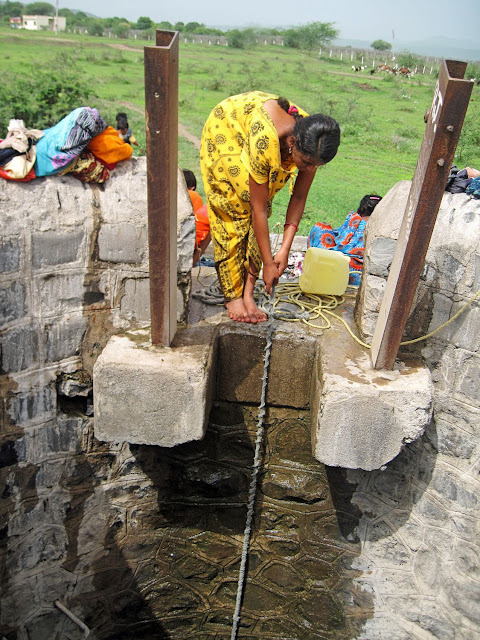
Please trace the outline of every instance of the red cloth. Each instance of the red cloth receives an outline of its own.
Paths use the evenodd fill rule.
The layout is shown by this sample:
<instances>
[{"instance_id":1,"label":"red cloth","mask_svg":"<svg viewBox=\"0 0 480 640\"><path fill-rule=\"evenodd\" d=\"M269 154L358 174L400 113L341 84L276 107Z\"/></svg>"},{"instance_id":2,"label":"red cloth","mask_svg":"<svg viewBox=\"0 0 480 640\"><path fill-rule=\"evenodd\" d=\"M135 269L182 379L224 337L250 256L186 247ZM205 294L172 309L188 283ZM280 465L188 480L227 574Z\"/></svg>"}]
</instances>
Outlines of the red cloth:
<instances>
[{"instance_id":1,"label":"red cloth","mask_svg":"<svg viewBox=\"0 0 480 640\"><path fill-rule=\"evenodd\" d=\"M22 178L12 178L5 170L4 172L2 168L0 168L0 177L9 180L25 182L23 181L29 181L37 177L36 176L33 166L32 169L28 172L26 176Z\"/></svg>"}]
</instances>

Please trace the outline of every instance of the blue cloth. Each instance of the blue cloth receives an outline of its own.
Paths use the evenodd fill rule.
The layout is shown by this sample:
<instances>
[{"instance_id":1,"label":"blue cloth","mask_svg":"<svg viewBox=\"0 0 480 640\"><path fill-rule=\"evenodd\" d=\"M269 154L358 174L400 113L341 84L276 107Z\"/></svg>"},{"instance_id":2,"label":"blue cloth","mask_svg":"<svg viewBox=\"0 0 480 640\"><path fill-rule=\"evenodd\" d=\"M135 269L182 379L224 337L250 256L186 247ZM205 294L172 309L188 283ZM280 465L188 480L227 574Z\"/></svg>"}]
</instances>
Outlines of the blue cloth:
<instances>
[{"instance_id":1,"label":"blue cloth","mask_svg":"<svg viewBox=\"0 0 480 640\"><path fill-rule=\"evenodd\" d=\"M310 232L307 242L307 247L315 247L339 251L350 257L350 267L349 284L359 286L360 284L363 266L364 246L364 233L367 221L355 212L351 211L347 216L346 220L340 227L336 228L324 223L316 223Z\"/></svg>"},{"instance_id":2,"label":"blue cloth","mask_svg":"<svg viewBox=\"0 0 480 640\"><path fill-rule=\"evenodd\" d=\"M34 167L35 173L37 177L52 175L60 172L80 154L91 139L104 131L107 125L96 109L88 107L80 107L74 110L54 126L44 131L44 135L36 144L36 161Z\"/></svg>"},{"instance_id":3,"label":"blue cloth","mask_svg":"<svg viewBox=\"0 0 480 640\"><path fill-rule=\"evenodd\" d=\"M480 198L480 177L479 179L478 177L473 179L466 189L466 193L472 197L476 198Z\"/></svg>"}]
</instances>

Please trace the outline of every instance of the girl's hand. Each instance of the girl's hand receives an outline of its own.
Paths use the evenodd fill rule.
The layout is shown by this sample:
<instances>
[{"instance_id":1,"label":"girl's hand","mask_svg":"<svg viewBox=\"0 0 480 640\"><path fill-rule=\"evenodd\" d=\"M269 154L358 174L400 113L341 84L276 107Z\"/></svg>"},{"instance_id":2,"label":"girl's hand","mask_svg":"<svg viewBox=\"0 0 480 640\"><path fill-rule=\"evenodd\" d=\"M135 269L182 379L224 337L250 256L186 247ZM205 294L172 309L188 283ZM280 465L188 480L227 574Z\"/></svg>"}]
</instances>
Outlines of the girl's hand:
<instances>
[{"instance_id":1,"label":"girl's hand","mask_svg":"<svg viewBox=\"0 0 480 640\"><path fill-rule=\"evenodd\" d=\"M289 251L282 246L281 246L274 258L274 262L278 270L279 276L281 276L285 270L288 264Z\"/></svg>"},{"instance_id":2,"label":"girl's hand","mask_svg":"<svg viewBox=\"0 0 480 640\"><path fill-rule=\"evenodd\" d=\"M277 266L275 262L272 262L267 265L263 264L263 278L265 285L267 293L271 294L272 285L276 285L280 276Z\"/></svg>"}]
</instances>

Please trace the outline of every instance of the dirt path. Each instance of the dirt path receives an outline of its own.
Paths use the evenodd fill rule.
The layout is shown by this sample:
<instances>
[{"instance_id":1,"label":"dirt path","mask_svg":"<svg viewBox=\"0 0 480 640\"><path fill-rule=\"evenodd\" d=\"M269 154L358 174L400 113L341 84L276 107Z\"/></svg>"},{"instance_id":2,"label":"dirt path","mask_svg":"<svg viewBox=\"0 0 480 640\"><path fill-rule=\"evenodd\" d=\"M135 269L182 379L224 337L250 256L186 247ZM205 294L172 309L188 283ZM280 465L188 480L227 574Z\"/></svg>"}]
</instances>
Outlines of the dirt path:
<instances>
[{"instance_id":1,"label":"dirt path","mask_svg":"<svg viewBox=\"0 0 480 640\"><path fill-rule=\"evenodd\" d=\"M109 42L105 42L106 45L117 49L130 51L137 52L142 52L143 54L143 48L138 48L116 43Z\"/></svg>"},{"instance_id":2,"label":"dirt path","mask_svg":"<svg viewBox=\"0 0 480 640\"><path fill-rule=\"evenodd\" d=\"M102 40L98 44L111 47L116 49L125 50L136 52L143 52L143 48L141 45L138 47L131 47L120 43L110 42L106 40ZM55 37L54 42L63 42L67 43L78 44L76 40L65 38L59 37ZM52 39L48 37L39 37L38 39L46 40L51 41ZM84 43L84 46L89 46L90 43ZM97 43L92 44L97 45Z\"/></svg>"},{"instance_id":3,"label":"dirt path","mask_svg":"<svg viewBox=\"0 0 480 640\"><path fill-rule=\"evenodd\" d=\"M190 133L186 127L180 123L178 125L178 131L180 136L186 139L194 145L197 150L199 150L201 143L199 138ZM120 104L130 110L140 114L144 114L144 109L126 101L119 101Z\"/></svg>"},{"instance_id":4,"label":"dirt path","mask_svg":"<svg viewBox=\"0 0 480 640\"><path fill-rule=\"evenodd\" d=\"M200 139L189 132L185 126L179 123L178 126L179 135L193 144L198 151L200 148ZM101 43L113 48L121 50L126 50L136 52L142 52L144 49L131 47L120 43L103 42ZM120 101L121 104L132 111L140 114L144 114L144 109L126 101ZM56 41L75 43L75 41L64 38L56 38ZM46 40L49 38L43 38Z\"/></svg>"}]
</instances>

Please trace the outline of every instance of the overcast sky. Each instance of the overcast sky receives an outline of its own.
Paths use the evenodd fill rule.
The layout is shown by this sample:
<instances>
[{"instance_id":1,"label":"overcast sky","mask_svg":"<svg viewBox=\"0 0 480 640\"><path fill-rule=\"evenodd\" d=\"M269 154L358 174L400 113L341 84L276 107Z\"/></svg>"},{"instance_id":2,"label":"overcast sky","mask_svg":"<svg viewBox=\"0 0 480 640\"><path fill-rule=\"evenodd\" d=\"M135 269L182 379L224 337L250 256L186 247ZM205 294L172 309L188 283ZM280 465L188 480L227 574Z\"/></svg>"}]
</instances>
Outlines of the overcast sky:
<instances>
[{"instance_id":1,"label":"overcast sky","mask_svg":"<svg viewBox=\"0 0 480 640\"><path fill-rule=\"evenodd\" d=\"M124 17L133 22L141 16L148 16L155 22L167 20L173 23L197 21L210 26L228 27L263 26L280 27L300 25L315 21L335 23L335 28L339 29L341 38L352 38L366 40L382 39L391 42L393 29L396 41L412 41L435 36L441 36L478 42L480 35L480 2L476 0L469 4L456 3L451 0L404 0L397 2L374 0L328 0L302 0L244 0L240 2L213 0L181 0L176 2L171 0L100 0L58 0L58 7L82 10L100 17Z\"/></svg>"}]
</instances>

